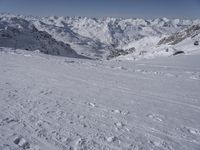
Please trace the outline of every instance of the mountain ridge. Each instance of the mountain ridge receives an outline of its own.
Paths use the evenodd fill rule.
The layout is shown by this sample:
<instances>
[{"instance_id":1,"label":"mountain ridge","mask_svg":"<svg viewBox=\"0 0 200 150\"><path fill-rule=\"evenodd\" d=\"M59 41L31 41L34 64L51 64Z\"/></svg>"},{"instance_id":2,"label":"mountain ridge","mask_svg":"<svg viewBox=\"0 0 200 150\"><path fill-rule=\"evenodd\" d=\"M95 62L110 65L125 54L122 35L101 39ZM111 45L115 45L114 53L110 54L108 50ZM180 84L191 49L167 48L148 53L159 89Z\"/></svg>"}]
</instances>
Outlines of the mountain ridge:
<instances>
[{"instance_id":1,"label":"mountain ridge","mask_svg":"<svg viewBox=\"0 0 200 150\"><path fill-rule=\"evenodd\" d=\"M148 46L149 40L147 40L151 38L160 40L164 37L172 35L185 29L186 28L200 23L199 19L192 20L170 19L165 18L149 19L141 19L137 18L135 19L113 18L107 17L103 18L85 17L57 17L59 16L41 17L28 16L9 14L0 14L0 18L10 18L15 17L20 19L21 18L29 22L35 26L37 30L48 33L50 35L56 40L70 45L78 54L94 58L100 59L109 57L113 51L119 51L120 53L129 49L137 47L136 43L141 43L138 41L141 41ZM145 50L139 50L138 54L143 52L140 52ZM153 41L153 45L156 46L156 45ZM152 43L149 44L152 45Z\"/></svg>"}]
</instances>

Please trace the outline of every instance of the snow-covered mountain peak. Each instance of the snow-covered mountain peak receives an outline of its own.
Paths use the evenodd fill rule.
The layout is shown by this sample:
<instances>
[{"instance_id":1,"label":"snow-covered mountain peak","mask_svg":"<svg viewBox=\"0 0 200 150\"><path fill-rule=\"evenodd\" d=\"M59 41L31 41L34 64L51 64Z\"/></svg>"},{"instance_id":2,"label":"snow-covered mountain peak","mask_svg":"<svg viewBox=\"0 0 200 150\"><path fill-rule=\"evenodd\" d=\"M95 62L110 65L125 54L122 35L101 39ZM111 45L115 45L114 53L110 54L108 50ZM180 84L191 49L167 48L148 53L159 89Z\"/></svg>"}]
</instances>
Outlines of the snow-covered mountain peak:
<instances>
[{"instance_id":1,"label":"snow-covered mountain peak","mask_svg":"<svg viewBox=\"0 0 200 150\"><path fill-rule=\"evenodd\" d=\"M200 20L192 20L172 19L164 18L150 19L128 18L114 18L108 17L102 18L80 17L60 17L56 16L44 17L37 17L17 15L7 14L0 14L1 22L7 22L7 26L12 26L18 29L29 30L34 30L35 27L38 30L46 33L50 35L57 41L59 41L71 46L74 50L80 54L94 58L103 58L108 56L110 52L117 51L125 50L129 49L134 48L140 53L142 51L150 51L144 47L148 44L156 46L155 42L159 42L163 37L167 37L193 25L200 23ZM154 39L152 44L152 40L148 41L148 39ZM140 42L142 46L137 46Z\"/></svg>"}]
</instances>

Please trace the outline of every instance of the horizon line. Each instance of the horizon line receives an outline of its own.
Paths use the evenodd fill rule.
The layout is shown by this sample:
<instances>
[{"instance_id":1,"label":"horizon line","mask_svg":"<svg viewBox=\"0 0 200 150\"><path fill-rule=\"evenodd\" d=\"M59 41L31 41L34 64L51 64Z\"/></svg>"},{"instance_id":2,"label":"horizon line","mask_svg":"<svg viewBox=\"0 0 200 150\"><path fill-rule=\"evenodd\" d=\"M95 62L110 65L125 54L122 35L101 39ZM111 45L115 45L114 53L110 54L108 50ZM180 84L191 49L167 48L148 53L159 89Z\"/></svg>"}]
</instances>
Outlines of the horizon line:
<instances>
[{"instance_id":1,"label":"horizon line","mask_svg":"<svg viewBox=\"0 0 200 150\"><path fill-rule=\"evenodd\" d=\"M73 17L88 18L96 18L103 19L107 18L120 19L138 19L149 20L162 19L177 20L175 19L186 20L200 20L200 18L191 18L185 17L187 18L179 17L181 18L173 17L165 17L167 16L159 17L147 17L149 18L143 17L134 17L126 16L128 17L124 16L123 17L121 16L111 16L113 15L107 16L92 16L82 15L84 16L78 15L38 15L28 14L24 14L9 12L0 12L0 14L11 15L19 16L30 17L34 17L38 18L37 17L41 18L46 17Z\"/></svg>"}]
</instances>

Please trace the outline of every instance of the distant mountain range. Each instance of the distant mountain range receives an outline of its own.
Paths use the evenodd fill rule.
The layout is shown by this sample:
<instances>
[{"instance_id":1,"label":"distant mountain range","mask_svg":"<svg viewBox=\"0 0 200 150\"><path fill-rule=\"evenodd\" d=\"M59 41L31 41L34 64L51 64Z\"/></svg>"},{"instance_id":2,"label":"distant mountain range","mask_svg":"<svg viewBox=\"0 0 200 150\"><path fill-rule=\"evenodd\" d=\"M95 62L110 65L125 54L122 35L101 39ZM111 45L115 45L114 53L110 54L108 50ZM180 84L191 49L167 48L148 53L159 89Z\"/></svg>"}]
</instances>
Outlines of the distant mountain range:
<instances>
[{"instance_id":1,"label":"distant mountain range","mask_svg":"<svg viewBox=\"0 0 200 150\"><path fill-rule=\"evenodd\" d=\"M152 54L156 52L167 52L166 49L176 49L171 45L175 46L186 39L190 37L194 42L199 40L198 35L200 32L199 23L200 25L200 20L188 20L174 19L160 18L151 20L137 19L109 18L98 18L76 17L58 17L54 16L50 17L34 17L9 14L0 14L0 47L9 47L30 50L39 50L45 53L55 55L75 57L84 56L100 59L113 58L121 56L129 55L133 58L138 58L136 57ZM170 50L169 50L167 55L171 55Z\"/></svg>"}]
</instances>

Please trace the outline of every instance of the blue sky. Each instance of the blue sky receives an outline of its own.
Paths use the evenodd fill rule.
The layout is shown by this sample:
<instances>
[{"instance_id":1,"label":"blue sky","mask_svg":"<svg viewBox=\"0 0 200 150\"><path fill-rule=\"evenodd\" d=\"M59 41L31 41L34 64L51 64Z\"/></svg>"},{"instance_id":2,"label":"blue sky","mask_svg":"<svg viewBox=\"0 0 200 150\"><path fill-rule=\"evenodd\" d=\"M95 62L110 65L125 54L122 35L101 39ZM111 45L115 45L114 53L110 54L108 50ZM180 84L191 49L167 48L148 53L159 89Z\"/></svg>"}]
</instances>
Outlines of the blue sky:
<instances>
[{"instance_id":1,"label":"blue sky","mask_svg":"<svg viewBox=\"0 0 200 150\"><path fill-rule=\"evenodd\" d=\"M200 0L0 0L0 12L7 12L21 14L25 15L48 16L54 15L63 16L80 16L101 17L105 17L107 16L116 17L153 18L161 17L176 18L200 18Z\"/></svg>"}]
</instances>

